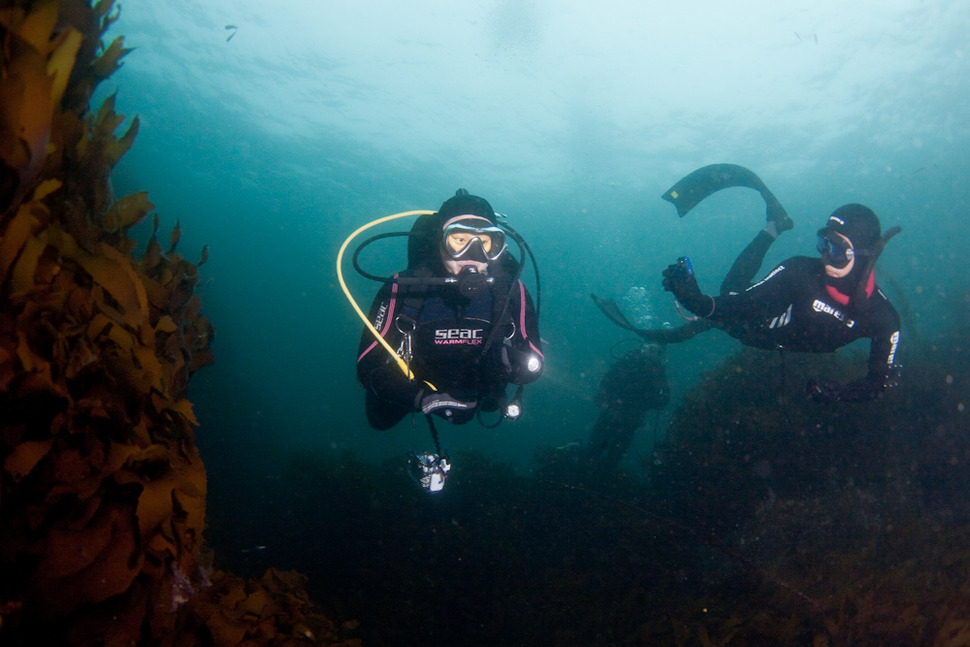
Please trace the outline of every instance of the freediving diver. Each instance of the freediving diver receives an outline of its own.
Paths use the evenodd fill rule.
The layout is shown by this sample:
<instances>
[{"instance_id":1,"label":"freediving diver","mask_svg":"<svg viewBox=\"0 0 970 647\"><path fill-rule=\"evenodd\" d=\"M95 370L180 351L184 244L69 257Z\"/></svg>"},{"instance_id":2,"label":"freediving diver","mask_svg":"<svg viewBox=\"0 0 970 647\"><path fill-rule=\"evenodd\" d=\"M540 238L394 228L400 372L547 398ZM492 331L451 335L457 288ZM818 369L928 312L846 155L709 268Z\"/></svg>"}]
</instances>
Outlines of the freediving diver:
<instances>
[{"instance_id":1,"label":"freediving diver","mask_svg":"<svg viewBox=\"0 0 970 647\"><path fill-rule=\"evenodd\" d=\"M785 260L754 285L743 285L743 271L730 272L718 297L703 294L699 288L690 259L683 257L663 271L663 288L672 293L683 306L699 319L691 325L717 327L746 345L759 348L818 353L832 352L858 339L871 338L867 372L864 377L845 384L832 380L810 381L807 386L808 394L817 402L862 401L875 399L897 384L899 371L896 359L900 337L900 321L896 310L875 283L875 263L885 244L899 229L893 228L883 237L878 216L866 206L854 203L837 207L817 234L818 258L799 256ZM753 265L755 258L760 263L774 239L770 222L741 254Z\"/></svg>"},{"instance_id":2,"label":"freediving diver","mask_svg":"<svg viewBox=\"0 0 970 647\"><path fill-rule=\"evenodd\" d=\"M681 218L707 196L722 189L739 185L760 191L766 206L766 224L736 259L722 283L717 298L700 292L690 259L683 257L663 271L663 284L694 317L676 329L640 330L625 319L614 302L591 295L602 311L617 324L636 333L647 342L680 343L712 328L719 328L748 346L802 352L832 352L858 339L869 338L871 342L866 375L845 385L835 380L809 381L806 391L816 402L863 401L875 399L897 384L900 368L896 361L900 336L900 323L897 311L875 283L875 265L886 243L901 230L895 226L883 234L877 214L864 205L852 203L841 206L832 213L817 234L818 258L794 257L782 262L757 283L751 284L769 248L780 234L793 228L794 223L775 196L753 172L735 164L713 164L700 168L680 180L661 197L675 205Z\"/></svg>"}]
</instances>

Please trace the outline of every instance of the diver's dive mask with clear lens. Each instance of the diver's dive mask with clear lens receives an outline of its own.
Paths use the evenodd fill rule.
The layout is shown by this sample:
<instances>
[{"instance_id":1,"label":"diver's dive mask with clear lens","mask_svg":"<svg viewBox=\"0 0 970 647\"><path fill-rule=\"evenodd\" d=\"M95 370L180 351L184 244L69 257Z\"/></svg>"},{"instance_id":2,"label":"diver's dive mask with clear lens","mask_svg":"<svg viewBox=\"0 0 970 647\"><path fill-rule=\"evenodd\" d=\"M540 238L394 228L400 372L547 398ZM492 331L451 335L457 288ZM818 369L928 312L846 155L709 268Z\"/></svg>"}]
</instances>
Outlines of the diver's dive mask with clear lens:
<instances>
[{"instance_id":1,"label":"diver's dive mask with clear lens","mask_svg":"<svg viewBox=\"0 0 970 647\"><path fill-rule=\"evenodd\" d=\"M851 260L855 258L856 253L854 249L846 246L844 242L831 240L824 229L818 232L817 249L827 264L840 268L846 266Z\"/></svg>"},{"instance_id":2,"label":"diver's dive mask with clear lens","mask_svg":"<svg viewBox=\"0 0 970 647\"><path fill-rule=\"evenodd\" d=\"M442 246L447 256L455 260L471 260L483 262L487 262L495 260L505 251L507 243L505 233L500 227L493 225L486 219L474 216L461 216L445 224L442 234Z\"/></svg>"}]
</instances>

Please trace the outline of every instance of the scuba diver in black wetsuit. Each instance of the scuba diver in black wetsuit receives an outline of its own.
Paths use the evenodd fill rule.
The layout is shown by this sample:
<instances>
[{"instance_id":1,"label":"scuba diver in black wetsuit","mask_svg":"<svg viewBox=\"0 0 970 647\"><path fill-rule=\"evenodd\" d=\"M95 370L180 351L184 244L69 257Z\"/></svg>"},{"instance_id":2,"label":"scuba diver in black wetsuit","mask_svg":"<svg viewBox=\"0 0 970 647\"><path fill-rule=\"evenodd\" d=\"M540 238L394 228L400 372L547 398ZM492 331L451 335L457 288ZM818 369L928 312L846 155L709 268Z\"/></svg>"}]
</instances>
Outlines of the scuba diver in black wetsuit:
<instances>
[{"instance_id":1,"label":"scuba diver in black wetsuit","mask_svg":"<svg viewBox=\"0 0 970 647\"><path fill-rule=\"evenodd\" d=\"M515 260L507 250L507 238L512 237L523 251L528 249L511 227L500 222L488 202L461 189L436 212L423 215L414 224L408 238L409 269L385 280L370 309L369 324L362 334L357 361L357 379L366 390L366 414L371 427L382 430L394 426L409 413L423 413L427 417L438 454L419 454L425 475L442 459L432 416L437 416L456 424L464 424L484 413L499 412L497 424L504 418L514 420L521 414L521 386L540 378L544 361L538 327L538 318L531 297L519 278L522 260ZM505 394L509 384L521 385L510 401ZM388 354L378 345L397 350ZM418 480L434 492L438 488Z\"/></svg>"},{"instance_id":2,"label":"scuba diver in black wetsuit","mask_svg":"<svg viewBox=\"0 0 970 647\"><path fill-rule=\"evenodd\" d=\"M897 383L898 367L895 360L899 341L899 316L885 295L876 287L874 273L875 263L885 244L899 229L894 227L882 237L877 215L864 205L848 204L835 210L818 234L818 249L822 258L793 257L780 264L758 283L742 287L741 270L732 279L735 285L714 298L700 291L689 259L683 257L663 271L663 288L673 293L680 303L707 325L721 329L749 346L805 352L832 352L860 338L872 339L866 376L844 385L831 381L809 383L808 390L813 399L820 402L872 400ZM774 239L766 227L741 255L752 263L757 258L759 263Z\"/></svg>"},{"instance_id":3,"label":"scuba diver in black wetsuit","mask_svg":"<svg viewBox=\"0 0 970 647\"><path fill-rule=\"evenodd\" d=\"M601 380L595 401L601 412L587 443L580 451L581 467L600 473L612 471L619 463L630 446L635 432L642 423L648 411L653 410L659 411L670 402L670 390L665 368L664 347L658 344L639 344L614 362Z\"/></svg>"},{"instance_id":4,"label":"scuba diver in black wetsuit","mask_svg":"<svg viewBox=\"0 0 970 647\"><path fill-rule=\"evenodd\" d=\"M531 298L523 284L513 277L515 261L505 254L505 232L496 225L496 215L486 200L462 191L444 203L436 214L414 227L434 234L434 251L416 267L399 274L396 281L385 284L373 302L370 319L393 348L406 347L414 354L409 363L415 377L409 380L379 348L368 330L362 335L357 366L358 381L367 389L367 419L375 429L388 429L410 412L432 413L457 424L467 423L480 411L491 412L506 404L503 393L507 383L526 384L541 376L543 358L537 320ZM424 277L456 277L454 283L421 282ZM412 247L427 243L417 240ZM406 284L408 277L419 280Z\"/></svg>"}]
</instances>

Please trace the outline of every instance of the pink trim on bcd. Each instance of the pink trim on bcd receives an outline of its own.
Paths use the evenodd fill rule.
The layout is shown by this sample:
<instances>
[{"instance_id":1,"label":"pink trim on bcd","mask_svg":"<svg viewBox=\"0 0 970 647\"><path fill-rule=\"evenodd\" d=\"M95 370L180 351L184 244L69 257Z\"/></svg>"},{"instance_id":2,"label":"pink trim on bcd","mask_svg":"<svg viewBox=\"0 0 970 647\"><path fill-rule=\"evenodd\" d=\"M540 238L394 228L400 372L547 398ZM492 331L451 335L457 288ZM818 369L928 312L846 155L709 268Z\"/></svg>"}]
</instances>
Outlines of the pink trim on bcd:
<instances>
[{"instance_id":1,"label":"pink trim on bcd","mask_svg":"<svg viewBox=\"0 0 970 647\"><path fill-rule=\"evenodd\" d=\"M391 297L389 301L389 305L383 328L380 332L381 338L385 337L394 318L394 314L396 307L396 300L398 289L398 283L393 281L392 286ZM358 363L366 355L379 343L375 339L359 356L357 360ZM396 274L394 278L399 277Z\"/></svg>"},{"instance_id":2,"label":"pink trim on bcd","mask_svg":"<svg viewBox=\"0 0 970 647\"><path fill-rule=\"evenodd\" d=\"M540 357L544 359L544 357L540 349L536 347L528 337L526 325L526 293L523 283L519 280L520 296L520 301L519 312L520 316L519 329L524 339L528 341L530 346Z\"/></svg>"}]
</instances>

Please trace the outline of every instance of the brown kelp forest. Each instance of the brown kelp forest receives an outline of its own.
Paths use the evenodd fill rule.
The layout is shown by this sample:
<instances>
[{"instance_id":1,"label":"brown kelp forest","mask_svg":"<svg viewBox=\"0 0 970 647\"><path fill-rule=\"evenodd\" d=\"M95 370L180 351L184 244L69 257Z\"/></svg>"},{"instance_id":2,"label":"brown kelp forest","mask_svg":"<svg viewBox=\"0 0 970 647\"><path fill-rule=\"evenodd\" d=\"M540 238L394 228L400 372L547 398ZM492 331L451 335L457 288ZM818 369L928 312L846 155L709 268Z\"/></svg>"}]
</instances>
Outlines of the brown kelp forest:
<instances>
[{"instance_id":1,"label":"brown kelp forest","mask_svg":"<svg viewBox=\"0 0 970 647\"><path fill-rule=\"evenodd\" d=\"M209 348L213 332L195 292L199 266L178 254L179 227L160 243L157 218L147 247L138 251L128 231L154 210L145 192L119 197L112 195L108 174L133 143L139 123L114 113L112 97L95 110L88 108L95 88L115 71L127 52L120 37L106 45L101 38L118 13L111 0L90 4L81 0L10 0L0 3L0 405L0 645L230 645L339 644L339 628L311 607L300 575L269 570L260 581L248 581L207 569L203 539L206 508L206 473L195 446L195 418L186 392L192 374L213 361Z\"/></svg>"}]
</instances>

